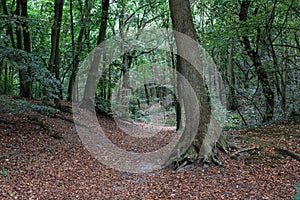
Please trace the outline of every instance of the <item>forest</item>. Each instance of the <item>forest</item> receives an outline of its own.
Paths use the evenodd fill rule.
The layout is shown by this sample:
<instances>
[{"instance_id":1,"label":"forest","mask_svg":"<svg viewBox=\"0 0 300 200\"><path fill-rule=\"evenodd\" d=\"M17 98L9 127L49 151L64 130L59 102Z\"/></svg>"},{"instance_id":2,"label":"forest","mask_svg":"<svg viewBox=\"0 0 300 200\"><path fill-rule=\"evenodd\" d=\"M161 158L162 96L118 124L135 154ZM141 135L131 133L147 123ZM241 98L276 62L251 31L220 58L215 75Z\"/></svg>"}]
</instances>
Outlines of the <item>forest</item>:
<instances>
[{"instance_id":1,"label":"forest","mask_svg":"<svg viewBox=\"0 0 300 200\"><path fill-rule=\"evenodd\" d=\"M1 0L0 7L0 187L0 199L289 199L300 200L300 2L293 0L217 0L141 0L137 1L119 0Z\"/></svg>"}]
</instances>

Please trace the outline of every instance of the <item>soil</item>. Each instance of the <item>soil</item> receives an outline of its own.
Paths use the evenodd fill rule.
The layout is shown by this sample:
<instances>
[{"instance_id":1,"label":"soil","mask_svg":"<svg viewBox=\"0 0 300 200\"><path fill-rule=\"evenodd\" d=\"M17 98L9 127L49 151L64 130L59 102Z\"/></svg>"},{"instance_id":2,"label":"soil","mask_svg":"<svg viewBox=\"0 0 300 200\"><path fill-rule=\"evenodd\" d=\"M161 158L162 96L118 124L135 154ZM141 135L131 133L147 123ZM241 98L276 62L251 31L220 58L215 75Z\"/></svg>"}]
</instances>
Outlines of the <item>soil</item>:
<instances>
[{"instance_id":1,"label":"soil","mask_svg":"<svg viewBox=\"0 0 300 200\"><path fill-rule=\"evenodd\" d=\"M300 182L300 161L284 153L283 149L298 155L300 154L300 118L292 118L263 126L227 131L227 135L233 137L240 149L232 150L229 155L220 151L219 160L223 163L223 167L217 166L212 163L204 166L193 166L176 171L171 168L167 168L147 173L130 173L117 171L99 162L84 146L76 130L71 113L67 112L45 113L27 109L22 111L0 112L0 199L121 199L201 199L292 199L296 192L295 187L297 182ZM126 124L127 129L132 128L133 135L126 134L111 117L98 116L98 120L108 138L120 148L134 152L149 152L157 150L167 144L175 132L173 128L162 128L159 133L150 137L137 137L139 129L144 124ZM233 156L237 150L252 148L252 149ZM62 102L66 108L71 107L70 103ZM37 104L37 101L31 101L31 104ZM10 101L17 101L9 96Z\"/></svg>"}]
</instances>

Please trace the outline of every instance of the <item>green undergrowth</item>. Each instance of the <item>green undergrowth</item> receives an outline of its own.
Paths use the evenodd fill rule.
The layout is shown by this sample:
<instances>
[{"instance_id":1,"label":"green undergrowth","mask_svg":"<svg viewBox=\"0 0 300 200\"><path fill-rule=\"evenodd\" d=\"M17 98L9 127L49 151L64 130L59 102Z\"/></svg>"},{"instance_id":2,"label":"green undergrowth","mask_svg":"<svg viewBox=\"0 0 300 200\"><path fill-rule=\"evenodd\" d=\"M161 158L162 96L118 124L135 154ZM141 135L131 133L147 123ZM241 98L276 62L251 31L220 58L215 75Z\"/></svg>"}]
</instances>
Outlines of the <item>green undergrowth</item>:
<instances>
[{"instance_id":1,"label":"green undergrowth","mask_svg":"<svg viewBox=\"0 0 300 200\"><path fill-rule=\"evenodd\" d=\"M23 99L16 99L5 97L7 96L0 95L0 113L13 113L20 114L27 111L35 111L45 115L47 115L59 112L59 110L53 107L45 105L39 104L33 104Z\"/></svg>"},{"instance_id":2,"label":"green undergrowth","mask_svg":"<svg viewBox=\"0 0 300 200\"><path fill-rule=\"evenodd\" d=\"M241 125L226 125L223 128L225 131L232 130L251 129L249 130L253 129L257 130L257 128L265 127L267 125L271 125L275 123L282 123L287 120L293 120L294 122L299 124L300 123L300 119L299 115L295 115L297 116L290 116L278 118L267 122L257 123L258 124Z\"/></svg>"}]
</instances>

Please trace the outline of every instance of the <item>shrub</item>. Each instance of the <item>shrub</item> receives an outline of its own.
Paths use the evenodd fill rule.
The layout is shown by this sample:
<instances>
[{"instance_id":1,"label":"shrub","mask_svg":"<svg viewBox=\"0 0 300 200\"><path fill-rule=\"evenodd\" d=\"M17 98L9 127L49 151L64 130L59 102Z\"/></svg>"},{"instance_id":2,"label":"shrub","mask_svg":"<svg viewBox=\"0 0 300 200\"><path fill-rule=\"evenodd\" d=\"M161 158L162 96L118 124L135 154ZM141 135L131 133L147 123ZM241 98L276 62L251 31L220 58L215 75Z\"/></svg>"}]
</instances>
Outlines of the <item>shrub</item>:
<instances>
[{"instance_id":1,"label":"shrub","mask_svg":"<svg viewBox=\"0 0 300 200\"><path fill-rule=\"evenodd\" d=\"M95 110L97 114L99 114L110 115L112 112L111 108L111 104L110 100L104 99L103 97L99 96L98 95L95 99Z\"/></svg>"},{"instance_id":2,"label":"shrub","mask_svg":"<svg viewBox=\"0 0 300 200\"><path fill-rule=\"evenodd\" d=\"M58 112L60 111L50 106L41 105L31 104L26 101L27 100L20 99L18 100L10 99L4 96L0 96L0 112L5 113L11 112L14 113L22 113L27 111L30 110L36 111L43 114L49 114Z\"/></svg>"}]
</instances>

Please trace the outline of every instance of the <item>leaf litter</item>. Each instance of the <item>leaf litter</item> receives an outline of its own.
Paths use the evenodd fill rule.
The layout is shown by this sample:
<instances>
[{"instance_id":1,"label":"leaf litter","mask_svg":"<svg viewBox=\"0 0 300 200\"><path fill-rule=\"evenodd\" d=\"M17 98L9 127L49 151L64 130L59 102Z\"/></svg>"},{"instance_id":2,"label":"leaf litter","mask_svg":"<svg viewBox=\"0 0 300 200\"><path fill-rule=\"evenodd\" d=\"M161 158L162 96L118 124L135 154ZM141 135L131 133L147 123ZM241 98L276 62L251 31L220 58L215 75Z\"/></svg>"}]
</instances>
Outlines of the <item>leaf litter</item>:
<instances>
[{"instance_id":1,"label":"leaf litter","mask_svg":"<svg viewBox=\"0 0 300 200\"><path fill-rule=\"evenodd\" d=\"M49 115L45 115L35 111L30 111L23 113L0 113L0 120L0 199L128 199L220 199L292 199L296 192L295 187L297 182L300 182L300 162L290 156L276 151L277 148L286 149L300 155L300 118L294 118L259 127L228 131L227 134L234 137L237 145L243 149L257 147L250 151L246 151L234 157L221 152L219 157L224 166L222 167L211 164L205 167L200 166L187 168L178 171L168 168L142 174L135 174L117 171L102 164L87 151L81 141L72 122L72 114L65 112ZM108 138L119 147L128 151L141 152L147 152L154 151L167 144L172 134L172 130L163 131L147 140L127 135L119 129L112 118L101 116L97 119L106 132ZM61 137L51 137L54 133ZM71 104L63 102L66 107ZM231 150L230 154L236 152Z\"/></svg>"}]
</instances>

